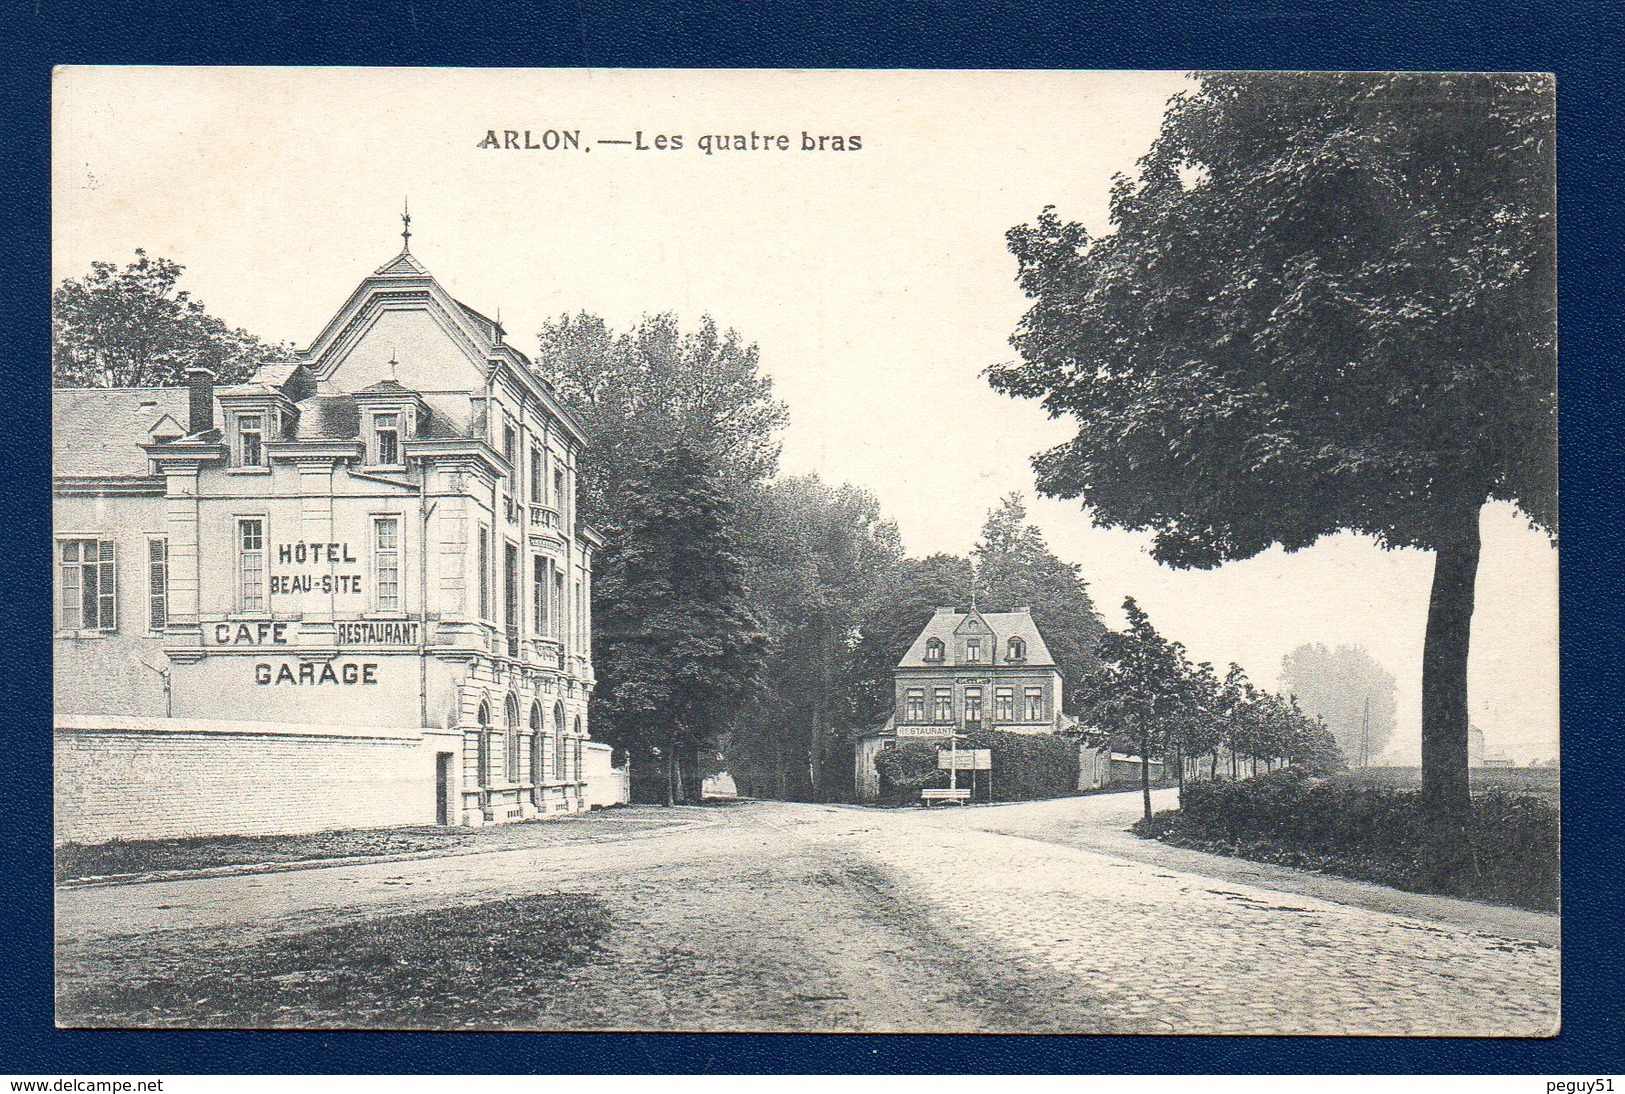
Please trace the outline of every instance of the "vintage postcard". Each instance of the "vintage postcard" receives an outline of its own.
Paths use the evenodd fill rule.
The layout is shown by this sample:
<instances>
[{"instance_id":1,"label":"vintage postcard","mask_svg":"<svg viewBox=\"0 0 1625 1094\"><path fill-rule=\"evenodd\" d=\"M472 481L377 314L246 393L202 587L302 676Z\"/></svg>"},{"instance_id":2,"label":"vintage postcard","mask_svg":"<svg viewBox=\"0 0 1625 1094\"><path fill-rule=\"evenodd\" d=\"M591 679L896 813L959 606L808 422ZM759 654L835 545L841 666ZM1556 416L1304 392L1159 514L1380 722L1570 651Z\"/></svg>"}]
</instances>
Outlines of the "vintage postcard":
<instances>
[{"instance_id":1,"label":"vintage postcard","mask_svg":"<svg viewBox=\"0 0 1625 1094\"><path fill-rule=\"evenodd\" d=\"M1545 74L66 68L54 81L52 431L57 1024L79 1027L1551 1036L1560 1022L1554 86Z\"/></svg>"}]
</instances>

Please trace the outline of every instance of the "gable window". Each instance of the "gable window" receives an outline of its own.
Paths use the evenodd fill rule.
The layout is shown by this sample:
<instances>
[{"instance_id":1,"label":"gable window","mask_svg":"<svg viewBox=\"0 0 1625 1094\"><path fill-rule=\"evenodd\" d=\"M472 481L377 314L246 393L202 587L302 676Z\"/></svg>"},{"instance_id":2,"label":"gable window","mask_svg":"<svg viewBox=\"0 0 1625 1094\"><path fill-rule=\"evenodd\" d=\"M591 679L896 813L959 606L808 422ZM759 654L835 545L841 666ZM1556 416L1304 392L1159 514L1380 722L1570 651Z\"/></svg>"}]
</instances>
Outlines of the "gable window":
<instances>
[{"instance_id":1,"label":"gable window","mask_svg":"<svg viewBox=\"0 0 1625 1094\"><path fill-rule=\"evenodd\" d=\"M970 722L980 722L982 718L982 701L983 697L982 688L978 686L965 688L965 721Z\"/></svg>"},{"instance_id":2,"label":"gable window","mask_svg":"<svg viewBox=\"0 0 1625 1094\"><path fill-rule=\"evenodd\" d=\"M1019 661L1025 659L1026 655L1026 645L1023 639L1018 637L1014 637L1009 640L1008 646L1007 659L1011 661Z\"/></svg>"},{"instance_id":3,"label":"gable window","mask_svg":"<svg viewBox=\"0 0 1625 1094\"><path fill-rule=\"evenodd\" d=\"M1025 708L1025 720L1029 722L1040 722L1045 720L1045 706L1042 687L1026 687L1024 692Z\"/></svg>"},{"instance_id":4,"label":"gable window","mask_svg":"<svg viewBox=\"0 0 1625 1094\"><path fill-rule=\"evenodd\" d=\"M952 722L952 688L939 688L934 690L934 699L933 720L937 722Z\"/></svg>"},{"instance_id":5,"label":"gable window","mask_svg":"<svg viewBox=\"0 0 1625 1094\"><path fill-rule=\"evenodd\" d=\"M59 568L60 578L59 627L64 630L110 632L116 630L116 550L112 541L92 538L64 540L60 542Z\"/></svg>"},{"instance_id":6,"label":"gable window","mask_svg":"<svg viewBox=\"0 0 1625 1094\"><path fill-rule=\"evenodd\" d=\"M399 612L401 608L400 567L401 544L400 539L400 518L395 516L374 517L374 573L375 609L381 612Z\"/></svg>"},{"instance_id":7,"label":"gable window","mask_svg":"<svg viewBox=\"0 0 1625 1094\"><path fill-rule=\"evenodd\" d=\"M237 429L237 461L239 466L248 467L266 467L264 444L264 416L257 414L239 414L236 419Z\"/></svg>"},{"instance_id":8,"label":"gable window","mask_svg":"<svg viewBox=\"0 0 1625 1094\"><path fill-rule=\"evenodd\" d=\"M979 639L971 639L966 642L965 648L966 650L966 661L970 663L979 663L981 660L981 643Z\"/></svg>"},{"instance_id":9,"label":"gable window","mask_svg":"<svg viewBox=\"0 0 1625 1094\"><path fill-rule=\"evenodd\" d=\"M238 591L239 609L248 612L266 611L266 560L264 518L238 518Z\"/></svg>"},{"instance_id":10,"label":"gable window","mask_svg":"<svg viewBox=\"0 0 1625 1094\"><path fill-rule=\"evenodd\" d=\"M168 567L167 539L162 537L149 537L148 542L148 631L152 633L164 633L167 624Z\"/></svg>"},{"instance_id":11,"label":"gable window","mask_svg":"<svg viewBox=\"0 0 1625 1094\"><path fill-rule=\"evenodd\" d=\"M927 643L924 658L928 662L943 662L945 657L945 646L941 640L932 637Z\"/></svg>"},{"instance_id":12,"label":"gable window","mask_svg":"<svg viewBox=\"0 0 1625 1094\"><path fill-rule=\"evenodd\" d=\"M400 416L396 413L381 413L373 416L373 463L382 466L397 466L401 464L400 430Z\"/></svg>"},{"instance_id":13,"label":"gable window","mask_svg":"<svg viewBox=\"0 0 1625 1094\"><path fill-rule=\"evenodd\" d=\"M906 690L905 705L905 720L912 723L923 722L924 718L925 702L924 689L912 688Z\"/></svg>"},{"instance_id":14,"label":"gable window","mask_svg":"<svg viewBox=\"0 0 1625 1094\"><path fill-rule=\"evenodd\" d=\"M995 689L994 712L994 720L1001 722L1010 722L1014 720L1014 695L1013 688L1001 687Z\"/></svg>"}]
</instances>

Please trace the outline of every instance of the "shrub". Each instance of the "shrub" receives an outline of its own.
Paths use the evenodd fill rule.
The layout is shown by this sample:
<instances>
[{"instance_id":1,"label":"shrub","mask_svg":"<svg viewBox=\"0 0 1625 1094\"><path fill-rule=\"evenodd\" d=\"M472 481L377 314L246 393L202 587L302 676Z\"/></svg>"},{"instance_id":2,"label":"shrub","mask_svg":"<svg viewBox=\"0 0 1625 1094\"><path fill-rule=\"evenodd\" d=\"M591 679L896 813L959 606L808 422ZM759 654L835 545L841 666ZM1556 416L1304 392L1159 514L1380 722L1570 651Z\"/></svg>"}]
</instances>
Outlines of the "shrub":
<instances>
[{"instance_id":1,"label":"shrub","mask_svg":"<svg viewBox=\"0 0 1625 1094\"><path fill-rule=\"evenodd\" d=\"M882 800L894 802L916 797L919 790L933 781L938 774L937 745L933 742L902 740L895 747L881 750L875 757L874 765L878 774Z\"/></svg>"},{"instance_id":2,"label":"shrub","mask_svg":"<svg viewBox=\"0 0 1625 1094\"><path fill-rule=\"evenodd\" d=\"M984 730L970 734L965 746L971 748L990 748L992 752L992 784L995 800L1016 801L1059 797L1076 793L1078 781L1078 752L1076 741L1049 734L1034 735Z\"/></svg>"},{"instance_id":3,"label":"shrub","mask_svg":"<svg viewBox=\"0 0 1625 1094\"><path fill-rule=\"evenodd\" d=\"M1489 900L1554 911L1559 897L1559 814L1555 806L1532 796L1493 791L1476 795L1466 822L1453 822L1429 811L1416 791L1354 786L1313 778L1300 769L1291 768L1236 782L1193 782L1184 786L1179 812L1138 829L1142 835L1263 860L1318 868L1418 891Z\"/></svg>"}]
</instances>

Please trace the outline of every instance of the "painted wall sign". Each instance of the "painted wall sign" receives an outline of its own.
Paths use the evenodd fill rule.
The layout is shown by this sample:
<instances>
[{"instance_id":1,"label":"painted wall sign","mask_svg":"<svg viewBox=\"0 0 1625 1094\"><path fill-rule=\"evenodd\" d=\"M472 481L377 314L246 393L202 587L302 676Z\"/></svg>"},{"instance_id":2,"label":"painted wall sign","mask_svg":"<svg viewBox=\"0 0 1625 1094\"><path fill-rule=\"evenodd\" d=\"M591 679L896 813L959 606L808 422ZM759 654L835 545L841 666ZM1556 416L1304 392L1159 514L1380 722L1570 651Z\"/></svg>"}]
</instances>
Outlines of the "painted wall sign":
<instances>
[{"instance_id":1,"label":"painted wall sign","mask_svg":"<svg viewBox=\"0 0 1625 1094\"><path fill-rule=\"evenodd\" d=\"M336 642L341 645L412 645L418 642L420 622L405 620L342 621L335 624Z\"/></svg>"},{"instance_id":2,"label":"painted wall sign","mask_svg":"<svg viewBox=\"0 0 1625 1094\"><path fill-rule=\"evenodd\" d=\"M363 592L362 578L359 573L333 573L331 567L342 564L354 564L358 562L349 542L301 541L276 545L275 562L279 572L270 573L269 584L271 594L285 596L318 593L325 595L354 595ZM317 572L285 572L289 570L298 571L302 566Z\"/></svg>"},{"instance_id":3,"label":"painted wall sign","mask_svg":"<svg viewBox=\"0 0 1625 1094\"><path fill-rule=\"evenodd\" d=\"M204 632L217 646L247 646L290 645L297 632L296 624L285 621L252 620L246 621L223 620L210 625L205 625Z\"/></svg>"},{"instance_id":4,"label":"painted wall sign","mask_svg":"<svg viewBox=\"0 0 1625 1094\"><path fill-rule=\"evenodd\" d=\"M308 662L257 663L254 668L256 685L264 686L291 685L319 686L324 684L345 685L374 685L379 682L377 675L378 664L374 662Z\"/></svg>"}]
</instances>

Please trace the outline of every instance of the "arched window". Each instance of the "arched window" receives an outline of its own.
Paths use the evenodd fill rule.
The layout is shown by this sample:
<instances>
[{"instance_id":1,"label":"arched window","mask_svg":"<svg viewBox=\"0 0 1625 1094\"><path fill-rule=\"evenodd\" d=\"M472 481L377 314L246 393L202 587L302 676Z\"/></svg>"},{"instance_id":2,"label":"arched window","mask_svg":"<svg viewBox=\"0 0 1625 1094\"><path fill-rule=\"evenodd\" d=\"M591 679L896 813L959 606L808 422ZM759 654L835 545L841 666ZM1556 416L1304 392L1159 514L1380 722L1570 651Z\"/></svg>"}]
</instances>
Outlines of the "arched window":
<instances>
[{"instance_id":1,"label":"arched window","mask_svg":"<svg viewBox=\"0 0 1625 1094\"><path fill-rule=\"evenodd\" d=\"M519 706L516 697L510 694L505 705L505 757L504 773L507 784L517 784L519 780L520 757Z\"/></svg>"},{"instance_id":2,"label":"arched window","mask_svg":"<svg viewBox=\"0 0 1625 1094\"><path fill-rule=\"evenodd\" d=\"M926 644L925 660L929 662L942 662L945 657L945 649L944 644L940 639L932 638Z\"/></svg>"},{"instance_id":3,"label":"arched window","mask_svg":"<svg viewBox=\"0 0 1625 1094\"><path fill-rule=\"evenodd\" d=\"M478 777L481 785L488 786L492 781L492 731L490 721L490 712L488 704L482 701L478 709Z\"/></svg>"},{"instance_id":4,"label":"arched window","mask_svg":"<svg viewBox=\"0 0 1625 1094\"><path fill-rule=\"evenodd\" d=\"M537 789L544 779L544 742L545 738L542 709L539 702L534 702L530 708L529 727L531 735L530 748L530 763L529 780ZM539 795L539 789L533 790L533 796Z\"/></svg>"},{"instance_id":5,"label":"arched window","mask_svg":"<svg viewBox=\"0 0 1625 1094\"><path fill-rule=\"evenodd\" d=\"M553 749L554 765L554 778L558 781L567 781L565 743L564 736L566 724L565 708L562 702L556 702L554 713L554 745Z\"/></svg>"},{"instance_id":6,"label":"arched window","mask_svg":"<svg viewBox=\"0 0 1625 1094\"><path fill-rule=\"evenodd\" d=\"M1023 660L1026 655L1026 646L1024 640L1019 637L1014 637L1009 640L1007 659L1013 661Z\"/></svg>"}]
</instances>

